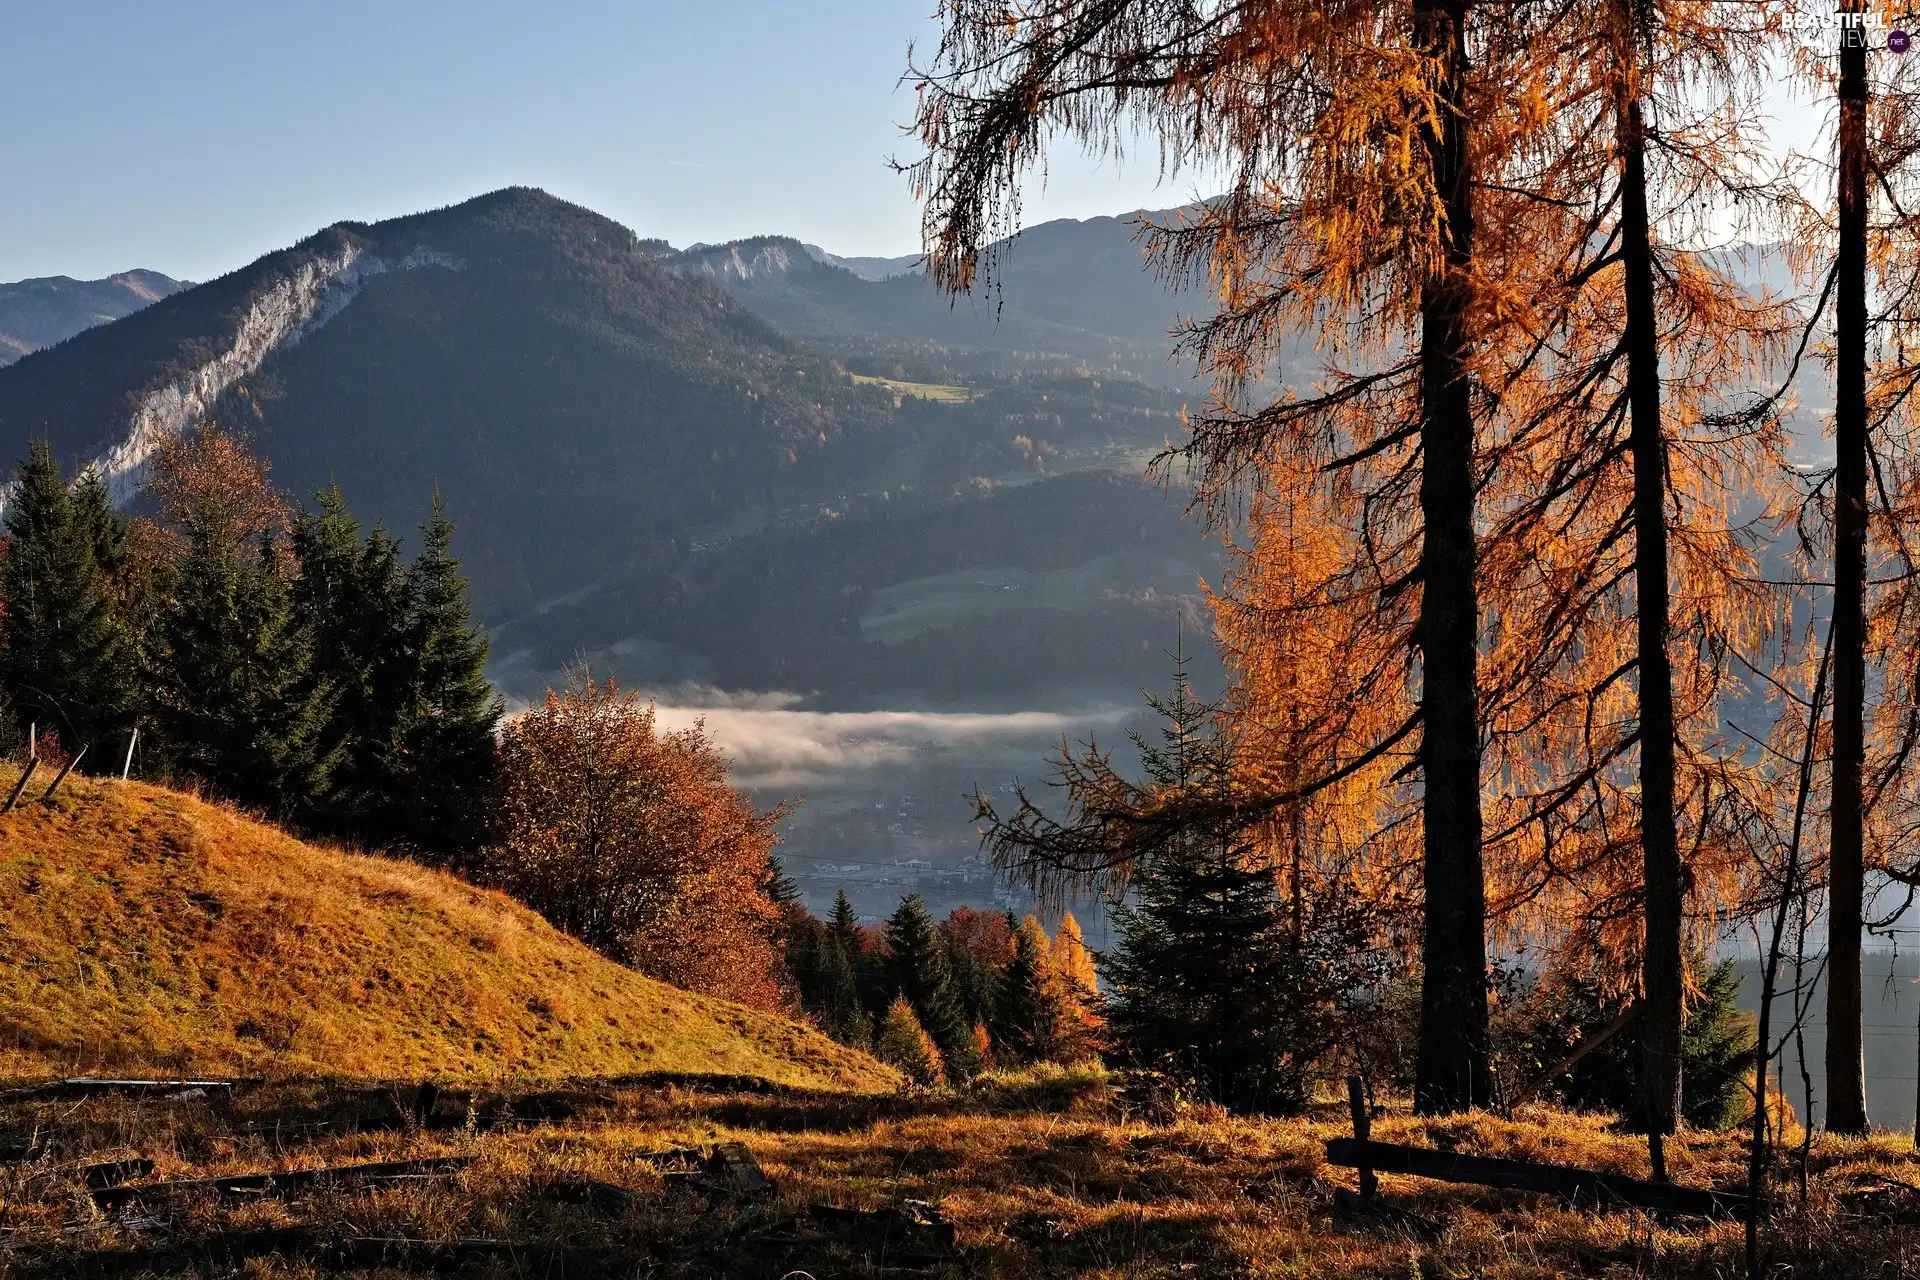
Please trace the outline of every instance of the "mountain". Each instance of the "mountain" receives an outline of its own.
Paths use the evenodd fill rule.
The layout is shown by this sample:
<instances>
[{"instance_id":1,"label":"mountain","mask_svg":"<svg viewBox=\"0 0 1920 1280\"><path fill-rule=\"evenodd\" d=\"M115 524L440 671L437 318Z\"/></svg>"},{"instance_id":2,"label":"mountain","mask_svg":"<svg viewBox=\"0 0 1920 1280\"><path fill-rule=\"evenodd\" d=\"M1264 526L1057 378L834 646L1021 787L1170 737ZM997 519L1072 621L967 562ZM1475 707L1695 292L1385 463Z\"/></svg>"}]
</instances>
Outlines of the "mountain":
<instances>
[{"instance_id":1,"label":"mountain","mask_svg":"<svg viewBox=\"0 0 1920 1280\"><path fill-rule=\"evenodd\" d=\"M54 345L87 329L116 320L191 286L157 272L138 269L97 280L82 281L63 276L31 279L0 284L0 366L8 365L34 350Z\"/></svg>"},{"instance_id":2,"label":"mountain","mask_svg":"<svg viewBox=\"0 0 1920 1280\"><path fill-rule=\"evenodd\" d=\"M666 986L606 959L503 896L413 864L320 849L198 798L156 787L74 777L55 805L28 804L0 819L0 1070L31 1073L105 1068L296 1073L383 1079L616 1076L653 1071L750 1076L810 1088L886 1088L890 1071L804 1026ZM17 771L0 764L0 782L10 785Z\"/></svg>"},{"instance_id":3,"label":"mountain","mask_svg":"<svg viewBox=\"0 0 1920 1280\"><path fill-rule=\"evenodd\" d=\"M1171 333L1186 317L1206 311L1209 302L1201 281L1163 278L1146 258L1143 225L1177 218L1179 209L1082 220L1063 219L1038 224L996 247L994 280L966 297L949 301L917 267L918 259L840 259L787 237L769 236L678 250L655 243L658 261L680 276L711 281L790 335L875 355L919 354L982 370L1086 368L1169 386L1190 385L1191 363L1172 357Z\"/></svg>"},{"instance_id":4,"label":"mountain","mask_svg":"<svg viewBox=\"0 0 1920 1280\"><path fill-rule=\"evenodd\" d=\"M654 564L687 526L723 517L745 499L791 498L842 434L873 429L893 412L884 389L853 384L818 354L802 351L717 289L661 271L619 224L536 191L512 188L448 209L371 225L338 223L295 246L0 370L0 445L16 457L31 436L44 435L71 461L98 459L118 497L130 496L157 442L208 417L246 427L273 462L277 479L303 496L336 479L362 509L405 527L420 519L436 486L467 525L464 546L482 609L521 607L573 590L618 566Z\"/></svg>"},{"instance_id":5,"label":"mountain","mask_svg":"<svg viewBox=\"0 0 1920 1280\"><path fill-rule=\"evenodd\" d=\"M1160 677L1161 653L1219 551L1181 518L1182 500L1139 478L1144 460L1180 432L1181 396L1171 391L1078 368L1002 372L958 382L954 363L796 339L750 309L728 284L816 272L858 289L926 288L913 277L871 283L776 238L689 255L537 190L506 189L445 209L375 224L338 223L294 246L0 370L0 454L17 458L41 434L73 465L97 462L120 498L131 501L154 446L207 418L246 430L272 462L275 479L301 498L337 481L361 516L402 532L419 522L436 490L460 526L457 545L503 666L531 694L568 658L590 657L626 678L687 671L739 688L788 688L870 698L883 693L1020 694L1065 674L1101 674L1129 691ZM990 596L951 577L994 569L1051 575ZM1116 665L1097 637L1113 627L1158 638ZM1084 535L1124 517L1139 554L1128 560ZM997 522L1017 508L1029 547L996 535ZM1089 483L1075 476L1090 467L1130 472ZM904 610L919 595L947 603ZM1070 565L1047 548L1075 547Z\"/></svg>"}]
</instances>

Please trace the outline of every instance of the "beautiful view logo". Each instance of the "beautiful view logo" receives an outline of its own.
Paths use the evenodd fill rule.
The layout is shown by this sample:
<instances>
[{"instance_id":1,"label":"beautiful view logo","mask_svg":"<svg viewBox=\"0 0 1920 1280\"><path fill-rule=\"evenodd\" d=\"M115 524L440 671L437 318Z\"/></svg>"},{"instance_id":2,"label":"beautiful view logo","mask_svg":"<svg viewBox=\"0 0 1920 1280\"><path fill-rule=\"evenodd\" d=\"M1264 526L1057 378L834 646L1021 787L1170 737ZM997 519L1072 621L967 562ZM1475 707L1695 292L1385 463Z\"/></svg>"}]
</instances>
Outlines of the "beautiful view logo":
<instances>
[{"instance_id":1,"label":"beautiful view logo","mask_svg":"<svg viewBox=\"0 0 1920 1280\"><path fill-rule=\"evenodd\" d=\"M1835 11L1827 14L1804 12L1793 14L1788 20L1789 27L1811 40L1832 32L1838 33L1840 44L1844 46L1864 44L1868 49L1883 48L1894 54L1905 54L1911 46L1912 38L1908 30L1896 27L1890 30L1887 20L1878 14Z\"/></svg>"}]
</instances>

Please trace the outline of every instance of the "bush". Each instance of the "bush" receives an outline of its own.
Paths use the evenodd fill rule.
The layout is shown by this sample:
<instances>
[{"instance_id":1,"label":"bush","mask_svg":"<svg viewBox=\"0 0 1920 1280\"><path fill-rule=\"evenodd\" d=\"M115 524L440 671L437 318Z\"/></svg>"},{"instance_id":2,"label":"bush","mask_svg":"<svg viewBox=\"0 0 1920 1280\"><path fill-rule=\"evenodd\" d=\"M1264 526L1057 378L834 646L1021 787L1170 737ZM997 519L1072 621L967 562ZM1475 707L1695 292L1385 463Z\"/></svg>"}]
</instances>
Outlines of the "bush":
<instances>
[{"instance_id":1,"label":"bush","mask_svg":"<svg viewBox=\"0 0 1920 1280\"><path fill-rule=\"evenodd\" d=\"M1755 1033L1752 1016L1737 1009L1739 977L1732 959L1707 967L1683 1028L1681 1113L1688 1126L1717 1132L1737 1124L1751 1113L1750 1081ZM1586 974L1560 969L1515 990L1510 1012L1497 1020L1502 1056L1525 1069L1515 1073L1529 1080L1615 1020L1626 1006L1626 997L1606 992ZM1643 1123L1639 1091L1640 1039L1631 1022L1545 1089L1541 1096L1576 1110L1615 1112L1637 1126Z\"/></svg>"},{"instance_id":2,"label":"bush","mask_svg":"<svg viewBox=\"0 0 1920 1280\"><path fill-rule=\"evenodd\" d=\"M497 835L483 857L481 875L585 942L659 980L766 1009L784 1009L788 1003L775 940L781 911L763 891L782 808L760 813L727 782L728 764L698 727L675 734L656 731L654 706L587 677L574 677L563 692L549 691L546 702L505 727L498 768L502 789Z\"/></svg>"}]
</instances>

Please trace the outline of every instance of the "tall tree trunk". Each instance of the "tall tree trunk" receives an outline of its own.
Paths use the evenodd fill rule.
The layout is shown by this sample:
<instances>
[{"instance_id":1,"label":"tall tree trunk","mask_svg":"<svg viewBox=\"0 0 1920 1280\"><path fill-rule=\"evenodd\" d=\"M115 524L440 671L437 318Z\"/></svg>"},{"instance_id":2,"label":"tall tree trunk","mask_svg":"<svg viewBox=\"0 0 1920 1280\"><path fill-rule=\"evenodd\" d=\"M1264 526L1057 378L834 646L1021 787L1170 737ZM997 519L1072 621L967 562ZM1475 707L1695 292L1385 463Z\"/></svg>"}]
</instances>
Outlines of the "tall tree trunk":
<instances>
[{"instance_id":1,"label":"tall tree trunk","mask_svg":"<svg viewBox=\"0 0 1920 1280\"><path fill-rule=\"evenodd\" d=\"M1867 498L1866 311L1866 185L1867 33L1863 27L1841 27L1838 198L1836 449L1833 631L1835 644L1832 812L1826 1062L1829 1096L1826 1125L1834 1132L1861 1135L1867 1132L1863 1054L1862 946L1864 810L1863 797L1865 670L1864 584ZM1848 13L1865 13L1863 0L1846 4Z\"/></svg>"},{"instance_id":2,"label":"tall tree trunk","mask_svg":"<svg viewBox=\"0 0 1920 1280\"><path fill-rule=\"evenodd\" d=\"M1446 213L1446 261L1426 282L1422 302L1422 601L1418 636L1422 648L1425 920L1423 985L1415 1091L1415 1108L1423 1114L1447 1113L1489 1103L1492 1097L1488 1052L1477 651L1479 614L1476 582L1474 428L1466 363L1470 348L1464 275L1472 254L1471 166L1465 102L1465 0L1416 0L1415 38L1436 63L1442 114L1438 127L1424 131L1423 143Z\"/></svg>"},{"instance_id":3,"label":"tall tree trunk","mask_svg":"<svg viewBox=\"0 0 1920 1280\"><path fill-rule=\"evenodd\" d=\"M1667 544L1666 467L1642 110L1637 88L1630 87L1621 113L1620 137L1623 159L1622 253L1625 282L1631 455L1633 459L1641 814L1644 886L1643 1010L1640 1018L1642 1100L1655 1179L1665 1179L1664 1138L1676 1125L1680 1084L1683 985L1682 929L1683 895L1675 810L1675 733L1669 641L1670 621Z\"/></svg>"}]
</instances>

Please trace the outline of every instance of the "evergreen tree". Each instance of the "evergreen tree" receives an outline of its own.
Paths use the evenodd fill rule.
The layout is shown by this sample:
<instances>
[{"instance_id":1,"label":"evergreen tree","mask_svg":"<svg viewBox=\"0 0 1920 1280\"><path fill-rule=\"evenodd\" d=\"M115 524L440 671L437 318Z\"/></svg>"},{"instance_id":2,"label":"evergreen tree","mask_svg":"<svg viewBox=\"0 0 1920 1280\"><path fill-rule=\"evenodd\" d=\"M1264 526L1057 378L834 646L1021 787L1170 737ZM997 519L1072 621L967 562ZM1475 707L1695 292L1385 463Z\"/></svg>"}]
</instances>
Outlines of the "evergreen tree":
<instances>
[{"instance_id":1,"label":"evergreen tree","mask_svg":"<svg viewBox=\"0 0 1920 1280\"><path fill-rule=\"evenodd\" d=\"M779 907L786 908L800 902L802 894L796 883L787 875L779 857L769 857L764 891L769 900ZM804 912L804 907L799 908Z\"/></svg>"},{"instance_id":2,"label":"evergreen tree","mask_svg":"<svg viewBox=\"0 0 1920 1280\"><path fill-rule=\"evenodd\" d=\"M111 578L124 530L96 477L85 475L71 494L47 443L36 440L18 469L5 521L8 550L0 574L0 681L18 716L59 732L69 750L77 750L99 737L130 725L138 699L134 652L115 604Z\"/></svg>"},{"instance_id":3,"label":"evergreen tree","mask_svg":"<svg viewBox=\"0 0 1920 1280\"><path fill-rule=\"evenodd\" d=\"M494 734L503 706L483 674L489 645L471 620L465 580L451 551L452 526L436 498L420 555L410 567L402 562L400 544L379 527L364 535L337 487L317 495L318 509L293 521L292 541L299 568L293 594L303 622L314 637L315 668L339 694L326 734L326 748L341 755L334 792L315 822L357 840L442 861L476 849L495 758Z\"/></svg>"},{"instance_id":4,"label":"evergreen tree","mask_svg":"<svg viewBox=\"0 0 1920 1280\"><path fill-rule=\"evenodd\" d=\"M1104 967L1109 984L1109 1031L1129 1060L1186 1081L1212 1100L1244 1113L1297 1112L1310 1095L1310 1068L1332 1044L1343 1001L1374 977L1363 912L1334 891L1302 904L1301 928L1278 898L1272 872L1248 863L1234 830L1195 827L1140 870L1132 903L1115 910L1121 945ZM1194 698L1182 670L1177 671L1173 698L1151 700L1165 722L1159 746L1139 738L1144 768L1155 783L1171 792L1213 796L1229 785L1231 760L1224 738L1210 727L1215 710Z\"/></svg>"},{"instance_id":5,"label":"evergreen tree","mask_svg":"<svg viewBox=\"0 0 1920 1280\"><path fill-rule=\"evenodd\" d=\"M323 738L334 697L331 687L314 673L312 637L299 622L276 543L264 537L257 556L243 556L211 521L188 523L188 551L179 566L162 623L163 679L156 693L156 710L166 743L181 767L233 799L282 818L298 817L326 795L339 752Z\"/></svg>"},{"instance_id":6,"label":"evergreen tree","mask_svg":"<svg viewBox=\"0 0 1920 1280\"><path fill-rule=\"evenodd\" d=\"M410 676L417 662L409 585L398 544L378 528L365 538L337 486L317 495L319 512L298 514L291 526L291 544L298 569L291 594L302 628L311 636L313 669L337 695L323 734L323 750L338 757L330 794L305 818L311 824L377 847L392 844L405 825L406 801L394 787L396 723L410 697Z\"/></svg>"},{"instance_id":7,"label":"evergreen tree","mask_svg":"<svg viewBox=\"0 0 1920 1280\"><path fill-rule=\"evenodd\" d=\"M877 1057L898 1069L914 1083L926 1087L938 1086L946 1075L942 1055L934 1039L918 1020L910 1003L904 996L896 996L887 1009L879 1040Z\"/></svg>"},{"instance_id":8,"label":"evergreen tree","mask_svg":"<svg viewBox=\"0 0 1920 1280\"><path fill-rule=\"evenodd\" d=\"M994 1004L994 1020L990 1027L998 1055L1005 1063L1046 1061L1055 1054L1062 1011L1059 989L1050 965L1046 935L1037 921L1030 915L1014 930L1014 951L1000 978Z\"/></svg>"},{"instance_id":9,"label":"evergreen tree","mask_svg":"<svg viewBox=\"0 0 1920 1280\"><path fill-rule=\"evenodd\" d=\"M1164 861L1140 882L1136 902L1115 911L1121 945L1106 967L1112 1000L1109 1026L1128 1059L1188 1082L1209 1098L1240 1112L1283 1113L1299 1110L1309 1095L1308 1067L1327 1042L1328 1027L1312 1027L1301 1016L1318 1003L1305 988L1311 979L1266 870L1242 867L1236 849L1222 848L1216 856Z\"/></svg>"},{"instance_id":10,"label":"evergreen tree","mask_svg":"<svg viewBox=\"0 0 1920 1280\"><path fill-rule=\"evenodd\" d=\"M415 661L393 735L391 792L406 844L429 855L450 856L473 846L479 840L486 798L494 780L495 734L504 706L484 674L490 648L485 632L471 621L467 582L450 547L454 527L435 495L431 519L422 527L423 549L408 573Z\"/></svg>"},{"instance_id":11,"label":"evergreen tree","mask_svg":"<svg viewBox=\"0 0 1920 1280\"><path fill-rule=\"evenodd\" d=\"M976 1068L971 1059L970 1022L965 1016L954 986L945 945L919 894L906 894L888 923L887 937L896 989L906 997L921 1024L938 1047L951 1075L963 1079Z\"/></svg>"},{"instance_id":12,"label":"evergreen tree","mask_svg":"<svg viewBox=\"0 0 1920 1280\"><path fill-rule=\"evenodd\" d=\"M872 1043L872 1020L862 1007L854 956L844 941L831 931L821 935L818 962L819 1015L822 1029L836 1040L858 1048L869 1048Z\"/></svg>"}]
</instances>

